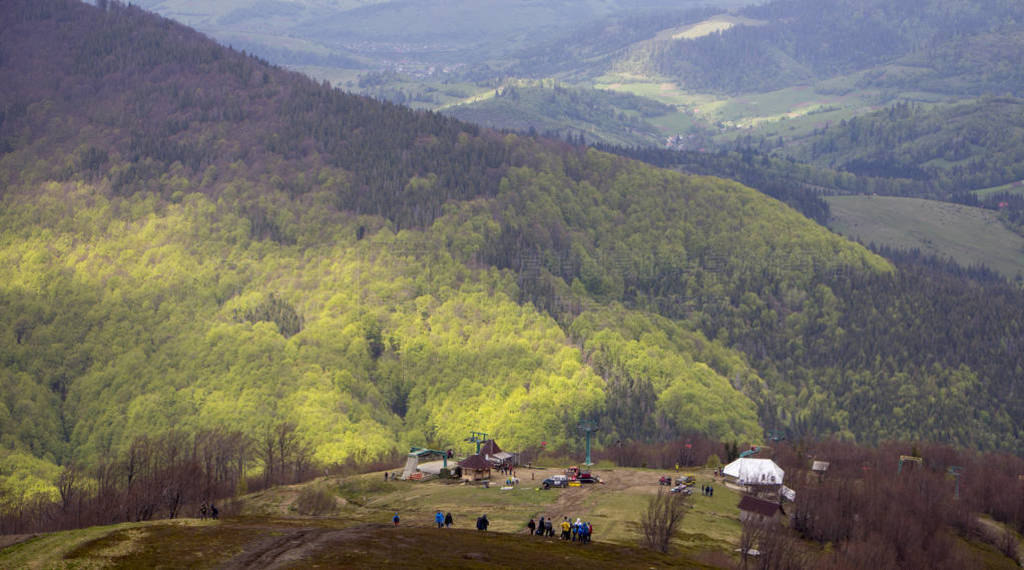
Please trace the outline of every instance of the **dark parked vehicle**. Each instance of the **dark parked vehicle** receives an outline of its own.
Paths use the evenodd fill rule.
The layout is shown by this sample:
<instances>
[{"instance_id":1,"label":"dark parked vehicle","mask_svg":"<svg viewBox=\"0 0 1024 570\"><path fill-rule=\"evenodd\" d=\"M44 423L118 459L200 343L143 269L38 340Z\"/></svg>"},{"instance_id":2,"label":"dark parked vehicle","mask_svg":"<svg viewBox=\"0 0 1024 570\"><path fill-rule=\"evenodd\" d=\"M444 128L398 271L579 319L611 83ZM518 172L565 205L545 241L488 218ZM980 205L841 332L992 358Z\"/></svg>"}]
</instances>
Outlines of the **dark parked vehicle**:
<instances>
[{"instance_id":1,"label":"dark parked vehicle","mask_svg":"<svg viewBox=\"0 0 1024 570\"><path fill-rule=\"evenodd\" d=\"M556 475L554 476L543 480L542 485L543 489L548 489L552 487L568 487L568 478L563 475Z\"/></svg>"}]
</instances>

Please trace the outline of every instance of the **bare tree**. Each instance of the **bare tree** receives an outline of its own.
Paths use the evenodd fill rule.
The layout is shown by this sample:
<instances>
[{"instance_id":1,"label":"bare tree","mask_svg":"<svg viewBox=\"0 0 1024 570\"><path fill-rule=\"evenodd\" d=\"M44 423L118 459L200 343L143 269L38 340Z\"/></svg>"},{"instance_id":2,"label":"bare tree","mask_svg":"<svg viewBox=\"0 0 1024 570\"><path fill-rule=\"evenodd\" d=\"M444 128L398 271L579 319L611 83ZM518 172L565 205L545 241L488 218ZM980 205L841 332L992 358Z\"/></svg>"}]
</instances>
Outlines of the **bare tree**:
<instances>
[{"instance_id":1,"label":"bare tree","mask_svg":"<svg viewBox=\"0 0 1024 570\"><path fill-rule=\"evenodd\" d=\"M801 548L800 542L794 533L779 521L773 519L765 520L752 519L744 522L740 540L741 568L756 568L760 570L787 570L808 567L805 551Z\"/></svg>"},{"instance_id":2,"label":"bare tree","mask_svg":"<svg viewBox=\"0 0 1024 570\"><path fill-rule=\"evenodd\" d=\"M289 477L288 470L289 462L294 461L294 456L298 442L297 425L293 422L284 422L277 425L275 429L275 435L277 446L277 456L279 463L279 472L281 479L281 483L289 484L295 482L295 476Z\"/></svg>"},{"instance_id":3,"label":"bare tree","mask_svg":"<svg viewBox=\"0 0 1024 570\"><path fill-rule=\"evenodd\" d=\"M1018 557L1018 540L1011 526L1008 523L996 541L996 545L1005 556L1019 563L1024 563L1024 557Z\"/></svg>"},{"instance_id":4,"label":"bare tree","mask_svg":"<svg viewBox=\"0 0 1024 570\"><path fill-rule=\"evenodd\" d=\"M668 551L670 543L685 515L688 505L684 495L668 493L659 488L658 494L652 498L646 511L641 515L640 524L643 534L642 544L647 547L664 553Z\"/></svg>"},{"instance_id":5,"label":"bare tree","mask_svg":"<svg viewBox=\"0 0 1024 570\"><path fill-rule=\"evenodd\" d=\"M272 483L276 482L274 475L277 458L277 451L275 435L272 428L267 428L263 433L260 442L259 453L259 457L263 464L264 486L269 487Z\"/></svg>"},{"instance_id":6,"label":"bare tree","mask_svg":"<svg viewBox=\"0 0 1024 570\"><path fill-rule=\"evenodd\" d=\"M308 453L302 443L297 432L297 425L293 422L283 422L265 429L260 440L258 452L260 459L264 465L264 484L268 486L274 484L289 484L298 480L299 475L296 470L306 462Z\"/></svg>"},{"instance_id":7,"label":"bare tree","mask_svg":"<svg viewBox=\"0 0 1024 570\"><path fill-rule=\"evenodd\" d=\"M74 464L69 464L64 467L58 476L57 487L60 499L60 508L62 513L67 513L71 505L79 491L78 486L78 470Z\"/></svg>"}]
</instances>

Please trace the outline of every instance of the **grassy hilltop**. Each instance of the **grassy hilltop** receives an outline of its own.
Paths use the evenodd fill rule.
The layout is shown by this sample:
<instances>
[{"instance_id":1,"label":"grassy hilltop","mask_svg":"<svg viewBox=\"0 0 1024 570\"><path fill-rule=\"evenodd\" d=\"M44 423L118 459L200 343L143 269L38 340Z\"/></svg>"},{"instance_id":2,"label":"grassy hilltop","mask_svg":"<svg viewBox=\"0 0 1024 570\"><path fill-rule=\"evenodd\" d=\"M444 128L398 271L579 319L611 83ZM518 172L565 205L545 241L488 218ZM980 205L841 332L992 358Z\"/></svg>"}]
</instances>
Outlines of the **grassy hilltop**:
<instances>
[{"instance_id":1,"label":"grassy hilltop","mask_svg":"<svg viewBox=\"0 0 1024 570\"><path fill-rule=\"evenodd\" d=\"M657 470L609 468L597 471L608 483L579 489L538 491L536 482L556 471L548 468L529 471L522 486L510 491L427 482L383 481L380 472L344 478L322 478L311 483L270 489L221 506L230 512L219 521L201 520L193 513L176 520L97 527L32 538L0 551L1 566L112 565L171 565L195 567L310 566L336 567L428 564L444 567L520 566L530 564L569 568L583 564L600 568L627 567L714 566L729 564L732 558L724 553L740 538L738 495L721 485L715 498L695 497L676 542L677 550L668 555L640 548L639 516L659 487ZM587 545L560 542L556 538L532 537L525 534L527 520L542 516L584 518L595 526L595 541ZM437 530L432 517L438 509L452 513L455 523L452 529ZM328 498L316 515L309 513L304 498L316 495ZM485 513L491 522L487 535L474 530L474 521ZM392 527L391 517L397 510L402 518L399 528Z\"/></svg>"},{"instance_id":2,"label":"grassy hilltop","mask_svg":"<svg viewBox=\"0 0 1024 570\"><path fill-rule=\"evenodd\" d=\"M774 456L785 466L787 482L797 488L797 503L784 503L786 516L764 528L741 522L738 492L723 484L709 468L688 468L681 471L617 467L602 461L593 471L604 483L575 488L542 490L538 481L561 470L553 467L520 468L521 483L511 490L429 481L384 481L380 470L359 475L321 477L304 484L275 487L220 503L220 520L199 519L195 504L174 520L124 523L34 536L7 536L0 545L0 567L131 567L170 565L202 568L402 566L477 567L540 565L552 567L736 567L742 562L735 550L744 543L762 552L748 563L808 567L871 568L881 561L911 566L1013 568L1021 541L1012 526L1018 492L995 498L984 490L1003 481L1021 463L1003 464L993 456L973 458L939 446L921 449L927 462L894 478L889 468L899 446L874 450L825 446L812 451L834 460L826 478L810 472L808 462L783 445ZM650 501L659 493L658 476L695 473L697 493L685 500L684 516L666 554L639 546L644 534L640 522ZM543 517L582 519L594 525L594 541L586 545L526 534L527 520ZM965 469L959 499L953 500L954 486L942 465L954 460ZM453 528L436 529L434 514L439 510L453 515ZM491 523L487 533L474 530L475 520L485 513ZM714 497L704 496L699 489L708 483L715 488ZM863 461L885 472L873 473L863 468ZM390 521L396 511L402 519L397 529Z\"/></svg>"}]
</instances>

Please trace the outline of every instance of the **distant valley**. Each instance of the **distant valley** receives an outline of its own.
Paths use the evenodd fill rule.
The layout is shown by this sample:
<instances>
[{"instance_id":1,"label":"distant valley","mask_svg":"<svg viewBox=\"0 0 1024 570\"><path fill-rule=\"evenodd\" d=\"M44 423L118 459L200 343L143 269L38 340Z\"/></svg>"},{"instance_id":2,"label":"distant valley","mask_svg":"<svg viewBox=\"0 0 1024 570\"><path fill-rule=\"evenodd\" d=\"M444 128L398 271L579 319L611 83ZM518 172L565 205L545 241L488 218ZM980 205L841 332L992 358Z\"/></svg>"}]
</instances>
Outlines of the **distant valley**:
<instances>
[{"instance_id":1,"label":"distant valley","mask_svg":"<svg viewBox=\"0 0 1024 570\"><path fill-rule=\"evenodd\" d=\"M512 3L496 6L394 2L313 3L281 2L248 10L226 5L214 9L184 2L152 2L146 5L199 27L218 38L346 89L418 108L436 110L482 125L622 147L651 146L681 150L753 152L892 181L885 190L873 182L871 193L927 198L985 207L1019 234L1024 205L1004 197L976 200L968 192L1024 180L1024 156L1020 155L1017 129L998 130L1017 123L1022 81L1015 58L1022 45L1021 10L1012 3L984 0L966 6L950 3L870 3L867 11L849 1L770 3L751 6L736 1L666 5L654 1L601 3L576 0L538 6ZM885 125L897 107L902 114L898 131ZM821 193L848 194L848 186L825 186ZM505 9L496 29L490 15ZM846 123L866 127L855 134ZM936 254L958 258L951 251L939 250Z\"/></svg>"}]
</instances>

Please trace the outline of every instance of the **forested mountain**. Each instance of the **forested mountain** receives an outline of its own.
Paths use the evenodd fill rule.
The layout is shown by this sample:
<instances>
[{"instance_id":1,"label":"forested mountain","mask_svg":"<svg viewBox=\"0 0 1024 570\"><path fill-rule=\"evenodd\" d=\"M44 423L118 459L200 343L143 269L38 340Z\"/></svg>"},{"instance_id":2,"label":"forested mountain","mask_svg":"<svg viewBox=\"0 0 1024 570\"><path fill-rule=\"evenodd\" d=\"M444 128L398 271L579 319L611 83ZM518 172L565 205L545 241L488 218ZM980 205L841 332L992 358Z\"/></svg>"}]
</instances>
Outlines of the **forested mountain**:
<instances>
[{"instance_id":1,"label":"forested mountain","mask_svg":"<svg viewBox=\"0 0 1024 570\"><path fill-rule=\"evenodd\" d=\"M763 91L879 67L878 71L861 79L867 85L957 93L989 93L997 83L999 92L1019 93L1023 86L1019 63L1024 6L1012 0L980 0L964 2L945 0L914 0L896 3L884 0L782 0L742 9L739 14L759 23L733 27L725 31L692 40L660 42L649 48L650 70L679 80L692 90ZM878 66L897 62L901 67L885 70Z\"/></svg>"},{"instance_id":2,"label":"forested mountain","mask_svg":"<svg viewBox=\"0 0 1024 570\"><path fill-rule=\"evenodd\" d=\"M602 441L667 438L693 431L750 442L760 438L761 426L815 436L938 438L966 445L1021 451L1019 380L1024 303L1020 292L1002 283L971 283L919 267L899 267L827 231L782 204L735 182L672 172L563 142L496 133L443 116L350 95L218 45L177 23L113 2L94 7L71 0L13 0L0 5L0 261L0 418L6 482L33 457L53 463L93 462L144 434L227 426L257 438L287 421L319 462L372 457L413 444L456 445L472 430L484 430L513 448L572 444L581 418L599 421Z\"/></svg>"},{"instance_id":3,"label":"forested mountain","mask_svg":"<svg viewBox=\"0 0 1024 570\"><path fill-rule=\"evenodd\" d=\"M136 4L190 25L219 40L281 63L305 65L326 65L359 69L377 69L381 66L399 65L408 70L425 73L430 67L451 66L475 67L505 60L545 38L616 14L661 11L662 0L556 0L541 2L518 0L267 0L256 2L181 0L142 0ZM696 7L710 2L727 7L747 4L741 0L680 0L676 7Z\"/></svg>"},{"instance_id":4,"label":"forested mountain","mask_svg":"<svg viewBox=\"0 0 1024 570\"><path fill-rule=\"evenodd\" d=\"M930 106L902 103L859 117L824 126L805 137L794 138L777 152L801 161L862 175L918 181L906 191L925 197L948 197L952 194L1024 180L1024 100L1006 97L986 97L953 105ZM767 148L759 140L742 140L745 146Z\"/></svg>"},{"instance_id":5,"label":"forested mountain","mask_svg":"<svg viewBox=\"0 0 1024 570\"><path fill-rule=\"evenodd\" d=\"M947 105L896 104L881 110L834 124L826 124L805 136L793 137L783 145L769 139L750 136L736 140L736 148L749 152L757 151L843 172L825 183L841 191L927 198L984 207L998 211L1009 228L1021 234L1024 220L1024 200L1012 185L1024 179L1024 100L1008 97L983 97L978 99Z\"/></svg>"}]
</instances>

